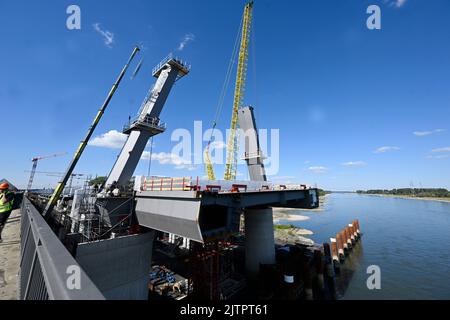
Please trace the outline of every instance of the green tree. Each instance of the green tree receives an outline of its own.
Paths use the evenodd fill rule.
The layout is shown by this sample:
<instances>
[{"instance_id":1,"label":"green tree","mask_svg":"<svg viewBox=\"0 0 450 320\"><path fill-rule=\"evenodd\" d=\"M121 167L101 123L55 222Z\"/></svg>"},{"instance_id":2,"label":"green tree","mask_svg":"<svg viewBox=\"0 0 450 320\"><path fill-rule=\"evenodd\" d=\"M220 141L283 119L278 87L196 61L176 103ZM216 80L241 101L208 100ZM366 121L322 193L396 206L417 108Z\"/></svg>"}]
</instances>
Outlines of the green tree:
<instances>
[{"instance_id":1,"label":"green tree","mask_svg":"<svg viewBox=\"0 0 450 320\"><path fill-rule=\"evenodd\" d=\"M91 180L90 180L89 184L90 186L94 185L98 185L98 184L102 185L105 181L106 183L107 177L103 176L100 176L95 178Z\"/></svg>"}]
</instances>

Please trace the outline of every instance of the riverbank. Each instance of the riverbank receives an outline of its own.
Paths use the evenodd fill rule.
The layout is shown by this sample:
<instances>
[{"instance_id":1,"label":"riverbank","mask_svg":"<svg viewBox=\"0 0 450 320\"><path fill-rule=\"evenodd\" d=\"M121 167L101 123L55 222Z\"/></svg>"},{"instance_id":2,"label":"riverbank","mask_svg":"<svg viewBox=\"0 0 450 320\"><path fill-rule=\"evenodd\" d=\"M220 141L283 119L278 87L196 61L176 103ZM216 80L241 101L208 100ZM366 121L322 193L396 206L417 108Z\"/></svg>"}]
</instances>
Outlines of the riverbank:
<instances>
[{"instance_id":1,"label":"riverbank","mask_svg":"<svg viewBox=\"0 0 450 320\"><path fill-rule=\"evenodd\" d=\"M309 217L302 215L298 214L298 213L301 209L280 208L273 208L273 216L274 224L278 224L281 221L286 221L293 222L304 221L310 219Z\"/></svg>"},{"instance_id":2,"label":"riverbank","mask_svg":"<svg viewBox=\"0 0 450 320\"><path fill-rule=\"evenodd\" d=\"M401 195L381 194L362 194L365 195L372 196L385 197L398 198L402 199L417 200L431 201L442 202L450 203L450 198L427 197L421 197L402 195Z\"/></svg>"},{"instance_id":3,"label":"riverbank","mask_svg":"<svg viewBox=\"0 0 450 320\"><path fill-rule=\"evenodd\" d=\"M310 246L314 245L314 241L310 239L305 237L305 236L309 235L313 235L313 232L309 230L300 228L290 225L274 225L274 236L276 243L284 245L285 244L300 244Z\"/></svg>"}]
</instances>

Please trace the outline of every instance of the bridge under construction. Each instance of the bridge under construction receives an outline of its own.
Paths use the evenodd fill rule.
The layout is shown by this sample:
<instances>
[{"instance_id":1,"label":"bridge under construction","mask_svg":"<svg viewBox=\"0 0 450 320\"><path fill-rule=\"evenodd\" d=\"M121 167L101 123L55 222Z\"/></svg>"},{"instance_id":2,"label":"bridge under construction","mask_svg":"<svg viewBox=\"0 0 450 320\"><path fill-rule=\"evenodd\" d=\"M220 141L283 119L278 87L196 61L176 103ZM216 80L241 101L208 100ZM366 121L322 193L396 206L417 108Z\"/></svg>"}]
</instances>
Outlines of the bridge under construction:
<instances>
[{"instance_id":1,"label":"bridge under construction","mask_svg":"<svg viewBox=\"0 0 450 320\"><path fill-rule=\"evenodd\" d=\"M166 102L176 82L189 75L191 65L171 54L158 63L151 74L157 79L148 92L135 118L129 120L122 130L127 139L104 184L97 186L86 185L72 192L63 193L88 142L131 63L140 50L136 47L118 77L52 195L34 193L28 190L22 206L20 281L20 299L134 299L165 298L178 300L187 298L230 299L242 296L265 298L333 298L332 281L333 273L323 276L325 269L333 264L331 248L293 243L288 247L276 243L274 237L273 208L292 208L313 209L319 206L319 190L305 185L274 184L267 180L253 107L243 105L243 99L252 16L253 2L248 2L245 7L242 20L234 96L224 180L216 179L209 153L210 142L204 152L207 177L158 177L134 176L134 172L150 139L165 132L166 124L160 119ZM250 180L236 180L238 126L246 134L244 157L249 173ZM81 270L82 290L66 289L67 270L74 266ZM357 239L360 231L352 226L353 245ZM32 176L36 168L37 159L34 163Z\"/></svg>"}]
</instances>

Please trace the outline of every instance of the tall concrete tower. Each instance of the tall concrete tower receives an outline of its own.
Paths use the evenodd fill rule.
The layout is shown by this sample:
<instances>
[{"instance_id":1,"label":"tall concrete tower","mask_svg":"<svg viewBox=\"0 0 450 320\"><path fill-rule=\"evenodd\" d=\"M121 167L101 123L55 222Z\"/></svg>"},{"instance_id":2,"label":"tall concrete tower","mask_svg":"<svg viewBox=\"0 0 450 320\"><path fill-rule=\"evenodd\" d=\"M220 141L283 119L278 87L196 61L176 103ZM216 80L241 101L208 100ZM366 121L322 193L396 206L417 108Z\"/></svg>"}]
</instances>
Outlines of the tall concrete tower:
<instances>
[{"instance_id":1,"label":"tall concrete tower","mask_svg":"<svg viewBox=\"0 0 450 320\"><path fill-rule=\"evenodd\" d=\"M156 83L150 91L140 109L138 117L134 119L124 128L123 132L128 135L127 140L110 173L105 184L105 190L114 185L118 187L126 186L130 180L134 172L150 138L165 131L166 125L158 119L173 85L179 79L189 73L189 67L180 60L170 55L157 66L153 69L153 76L157 78Z\"/></svg>"}]
</instances>

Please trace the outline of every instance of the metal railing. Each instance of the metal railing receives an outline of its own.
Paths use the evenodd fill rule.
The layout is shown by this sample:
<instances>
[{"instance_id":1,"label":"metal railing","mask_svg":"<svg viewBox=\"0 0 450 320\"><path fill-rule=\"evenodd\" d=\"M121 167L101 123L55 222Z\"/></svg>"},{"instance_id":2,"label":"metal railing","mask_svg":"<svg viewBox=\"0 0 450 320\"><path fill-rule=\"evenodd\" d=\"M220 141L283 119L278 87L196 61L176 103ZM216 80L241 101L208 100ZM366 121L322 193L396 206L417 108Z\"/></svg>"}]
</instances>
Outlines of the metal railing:
<instances>
[{"instance_id":1,"label":"metal railing","mask_svg":"<svg viewBox=\"0 0 450 320\"><path fill-rule=\"evenodd\" d=\"M21 252L19 286L20 300L104 300L105 298L54 233L51 228L29 200L25 197L22 204L21 233Z\"/></svg>"},{"instance_id":2,"label":"metal railing","mask_svg":"<svg viewBox=\"0 0 450 320\"><path fill-rule=\"evenodd\" d=\"M141 187L142 191L186 191L195 189L192 183L192 177L180 177L178 178L157 178L145 179ZM198 181L197 184L198 186Z\"/></svg>"},{"instance_id":3,"label":"metal railing","mask_svg":"<svg viewBox=\"0 0 450 320\"><path fill-rule=\"evenodd\" d=\"M135 127L138 128L145 128L157 130L162 132L166 130L166 123L165 123L161 121L157 118L149 117L150 116L140 117L139 116L130 120L129 123L124 126L123 131L124 132L125 132Z\"/></svg>"},{"instance_id":4,"label":"metal railing","mask_svg":"<svg viewBox=\"0 0 450 320\"><path fill-rule=\"evenodd\" d=\"M173 53L171 53L163 59L158 65L153 68L152 73L153 77L154 75L155 77L165 64L172 60L173 61L177 64L182 73L188 73L191 67L188 63L173 55ZM181 78L183 74L182 74L177 78Z\"/></svg>"}]
</instances>

